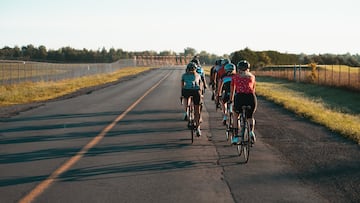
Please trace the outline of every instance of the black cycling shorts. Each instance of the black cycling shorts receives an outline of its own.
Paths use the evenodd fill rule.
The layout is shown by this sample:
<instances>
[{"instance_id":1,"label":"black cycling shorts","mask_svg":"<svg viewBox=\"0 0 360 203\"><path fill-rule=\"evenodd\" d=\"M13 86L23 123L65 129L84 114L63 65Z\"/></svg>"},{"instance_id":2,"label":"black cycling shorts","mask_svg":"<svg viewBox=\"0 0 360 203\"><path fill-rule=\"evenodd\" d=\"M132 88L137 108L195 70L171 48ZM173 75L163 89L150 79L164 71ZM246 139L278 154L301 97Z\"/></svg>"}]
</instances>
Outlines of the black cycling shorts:
<instances>
[{"instance_id":1,"label":"black cycling shorts","mask_svg":"<svg viewBox=\"0 0 360 203\"><path fill-rule=\"evenodd\" d=\"M182 96L186 98L187 98L191 96L193 96L193 99L194 105L200 105L201 92L200 90L192 89L182 89Z\"/></svg>"},{"instance_id":2,"label":"black cycling shorts","mask_svg":"<svg viewBox=\"0 0 360 203\"><path fill-rule=\"evenodd\" d=\"M251 94L239 93L240 94L236 94L234 100L234 109L237 113L241 113L242 111L242 106L251 106L251 109L246 112L248 118L252 118L257 106L257 99L255 94Z\"/></svg>"},{"instance_id":3,"label":"black cycling shorts","mask_svg":"<svg viewBox=\"0 0 360 203\"><path fill-rule=\"evenodd\" d=\"M221 98L223 102L223 103L227 103L230 99L230 92L223 92Z\"/></svg>"}]
</instances>

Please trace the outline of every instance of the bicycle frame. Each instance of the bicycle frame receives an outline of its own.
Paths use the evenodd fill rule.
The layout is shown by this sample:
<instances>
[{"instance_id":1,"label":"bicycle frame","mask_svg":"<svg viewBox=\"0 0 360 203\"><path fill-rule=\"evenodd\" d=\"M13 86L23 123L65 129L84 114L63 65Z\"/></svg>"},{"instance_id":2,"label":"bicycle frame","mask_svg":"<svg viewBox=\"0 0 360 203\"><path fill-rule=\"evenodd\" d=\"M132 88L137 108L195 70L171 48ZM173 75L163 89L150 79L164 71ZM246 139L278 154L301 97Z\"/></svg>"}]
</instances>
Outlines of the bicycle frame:
<instances>
[{"instance_id":1,"label":"bicycle frame","mask_svg":"<svg viewBox=\"0 0 360 203\"><path fill-rule=\"evenodd\" d=\"M231 140L234 135L233 121L232 104L229 100L227 103L227 109L226 114L227 114L226 131L226 140L229 141L230 139L230 143L231 145Z\"/></svg>"},{"instance_id":2,"label":"bicycle frame","mask_svg":"<svg viewBox=\"0 0 360 203\"><path fill-rule=\"evenodd\" d=\"M252 106L242 106L242 111L239 117L240 123L240 128L241 132L242 140L238 145L237 143L237 151L239 156L241 156L242 153L244 156L245 163L247 163L249 159L250 148L251 146L250 129L250 125L247 118L247 114L246 111L252 108L250 107Z\"/></svg>"},{"instance_id":3,"label":"bicycle frame","mask_svg":"<svg viewBox=\"0 0 360 203\"><path fill-rule=\"evenodd\" d=\"M193 143L194 139L194 134L196 130L195 121L194 107L193 98L191 95L187 100L187 106L188 122L188 128L190 129L191 133L191 143Z\"/></svg>"}]
</instances>

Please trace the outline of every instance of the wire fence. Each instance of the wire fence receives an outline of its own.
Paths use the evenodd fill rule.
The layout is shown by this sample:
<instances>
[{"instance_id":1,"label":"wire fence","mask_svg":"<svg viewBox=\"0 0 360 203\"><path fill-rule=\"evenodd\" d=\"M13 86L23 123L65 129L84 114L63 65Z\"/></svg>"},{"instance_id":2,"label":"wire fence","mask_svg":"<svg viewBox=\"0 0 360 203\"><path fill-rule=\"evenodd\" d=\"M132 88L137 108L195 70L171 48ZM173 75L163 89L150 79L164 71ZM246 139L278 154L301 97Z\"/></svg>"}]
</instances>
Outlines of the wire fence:
<instances>
[{"instance_id":1,"label":"wire fence","mask_svg":"<svg viewBox=\"0 0 360 203\"><path fill-rule=\"evenodd\" d=\"M131 60L120 60L113 63L109 63L79 64L67 64L45 63L22 61L0 61L0 84L12 84L24 82L55 81L85 76L98 74L103 73L110 73L124 67L136 66L135 60L129 59Z\"/></svg>"},{"instance_id":2,"label":"wire fence","mask_svg":"<svg viewBox=\"0 0 360 203\"><path fill-rule=\"evenodd\" d=\"M311 67L302 65L294 65L292 66L277 66L262 68L264 69L253 71L258 76L264 76L280 78L298 82L311 83L322 85L340 87L358 91L360 91L360 67L351 67L340 65L320 65L316 66L316 69L312 69Z\"/></svg>"},{"instance_id":3,"label":"wire fence","mask_svg":"<svg viewBox=\"0 0 360 203\"><path fill-rule=\"evenodd\" d=\"M0 85L13 84L24 82L55 81L74 78L91 75L106 73L110 73L125 67L148 66L156 67L163 66L183 65L188 63L191 57L177 56L137 56L132 59L125 59L119 60L113 63L100 63L78 64L69 64L47 63L24 61L0 61Z\"/></svg>"},{"instance_id":4,"label":"wire fence","mask_svg":"<svg viewBox=\"0 0 360 203\"><path fill-rule=\"evenodd\" d=\"M43 63L39 62L0 60L0 85L14 84L24 82L37 82L42 81L47 82L52 81L56 81L98 74L106 73L110 73L125 67L148 66L155 67L164 66L181 65L185 64L189 61L189 57L169 56L138 56L133 59L125 59L119 60L113 63L100 63L78 64Z\"/></svg>"}]
</instances>

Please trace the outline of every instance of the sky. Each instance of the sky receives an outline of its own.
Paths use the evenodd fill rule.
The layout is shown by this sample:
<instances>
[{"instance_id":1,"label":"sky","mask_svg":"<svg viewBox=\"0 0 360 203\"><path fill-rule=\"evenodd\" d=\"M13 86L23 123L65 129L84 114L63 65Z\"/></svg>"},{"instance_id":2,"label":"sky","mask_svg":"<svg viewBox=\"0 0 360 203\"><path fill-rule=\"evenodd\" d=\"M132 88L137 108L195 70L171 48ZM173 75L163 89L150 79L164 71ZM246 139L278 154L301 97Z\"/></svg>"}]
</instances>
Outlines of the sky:
<instances>
[{"instance_id":1,"label":"sky","mask_svg":"<svg viewBox=\"0 0 360 203\"><path fill-rule=\"evenodd\" d=\"M53 50L68 46L77 49L98 50L104 48L122 49L126 51L172 51L178 53L183 52L185 48L193 48L198 52L205 51L219 56L247 48L256 51L263 51L272 50L284 53L305 54L360 54L360 0L355 0L0 0L0 48L33 45L37 47L41 45Z\"/></svg>"}]
</instances>

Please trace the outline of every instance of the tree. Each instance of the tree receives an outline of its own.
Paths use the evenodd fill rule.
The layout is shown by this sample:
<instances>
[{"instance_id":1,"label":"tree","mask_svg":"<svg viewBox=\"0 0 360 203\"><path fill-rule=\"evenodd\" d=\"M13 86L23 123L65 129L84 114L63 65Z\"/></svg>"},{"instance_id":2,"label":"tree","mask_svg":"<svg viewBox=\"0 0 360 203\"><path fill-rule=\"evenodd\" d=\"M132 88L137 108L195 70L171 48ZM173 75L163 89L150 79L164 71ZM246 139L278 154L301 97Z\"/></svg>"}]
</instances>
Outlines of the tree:
<instances>
[{"instance_id":1,"label":"tree","mask_svg":"<svg viewBox=\"0 0 360 203\"><path fill-rule=\"evenodd\" d=\"M38 51L36 57L38 59L43 60L43 61L47 59L48 52L47 51L45 46L42 45L38 47Z\"/></svg>"},{"instance_id":2,"label":"tree","mask_svg":"<svg viewBox=\"0 0 360 203\"><path fill-rule=\"evenodd\" d=\"M195 56L197 52L194 48L192 48L188 47L184 49L184 56Z\"/></svg>"}]
</instances>

